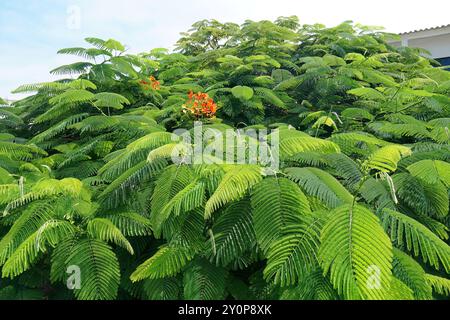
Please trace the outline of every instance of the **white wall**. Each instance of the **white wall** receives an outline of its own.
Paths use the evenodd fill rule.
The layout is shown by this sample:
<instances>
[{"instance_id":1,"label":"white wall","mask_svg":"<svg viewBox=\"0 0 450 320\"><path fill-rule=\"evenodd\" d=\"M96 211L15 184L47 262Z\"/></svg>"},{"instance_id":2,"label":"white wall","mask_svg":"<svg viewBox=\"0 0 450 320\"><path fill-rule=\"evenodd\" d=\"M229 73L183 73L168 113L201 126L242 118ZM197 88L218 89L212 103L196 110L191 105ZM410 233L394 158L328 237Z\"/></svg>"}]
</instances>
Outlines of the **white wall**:
<instances>
[{"instance_id":1,"label":"white wall","mask_svg":"<svg viewBox=\"0 0 450 320\"><path fill-rule=\"evenodd\" d=\"M417 47L426 49L431 52L432 58L439 58L450 57L450 34L446 34L448 35L443 35L426 38L413 39L408 41L408 46L413 47Z\"/></svg>"},{"instance_id":2,"label":"white wall","mask_svg":"<svg viewBox=\"0 0 450 320\"><path fill-rule=\"evenodd\" d=\"M422 48L428 50L431 54L433 58L439 58L450 57L450 26L446 27L409 33L405 34L401 34L401 43L400 41L390 43L395 46L405 46Z\"/></svg>"}]
</instances>

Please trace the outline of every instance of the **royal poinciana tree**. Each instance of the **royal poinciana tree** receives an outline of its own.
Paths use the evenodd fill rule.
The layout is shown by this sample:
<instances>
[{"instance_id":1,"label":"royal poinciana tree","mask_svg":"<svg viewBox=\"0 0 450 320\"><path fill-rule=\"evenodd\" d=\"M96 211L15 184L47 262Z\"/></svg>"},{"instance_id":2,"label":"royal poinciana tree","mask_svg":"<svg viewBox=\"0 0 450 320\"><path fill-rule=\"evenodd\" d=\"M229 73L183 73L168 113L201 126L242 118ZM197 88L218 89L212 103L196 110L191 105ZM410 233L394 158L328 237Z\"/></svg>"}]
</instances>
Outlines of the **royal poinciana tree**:
<instances>
[{"instance_id":1,"label":"royal poinciana tree","mask_svg":"<svg viewBox=\"0 0 450 320\"><path fill-rule=\"evenodd\" d=\"M33 94L0 110L0 262L1 268L0 297L11 299L366 299L441 299L450 297L449 197L450 177L450 74L418 49L393 48L385 42L393 36L373 29L347 22L331 29L321 25L300 25L295 16L271 21L248 21L241 25L205 20L197 23L178 41L175 52L159 49L135 55L128 54L124 45L115 40L87 39L88 47L61 49L59 53L80 56L82 61L55 69L50 73L67 77L59 81L20 86L15 92ZM269 174L263 164L204 163L194 164L173 162L173 152L181 143L170 134L178 128L193 129L194 121L222 133L230 129L279 129L279 167ZM72 290L66 287L73 265L81 271L81 283ZM253 138L244 134L232 138L245 143Z\"/></svg>"}]
</instances>

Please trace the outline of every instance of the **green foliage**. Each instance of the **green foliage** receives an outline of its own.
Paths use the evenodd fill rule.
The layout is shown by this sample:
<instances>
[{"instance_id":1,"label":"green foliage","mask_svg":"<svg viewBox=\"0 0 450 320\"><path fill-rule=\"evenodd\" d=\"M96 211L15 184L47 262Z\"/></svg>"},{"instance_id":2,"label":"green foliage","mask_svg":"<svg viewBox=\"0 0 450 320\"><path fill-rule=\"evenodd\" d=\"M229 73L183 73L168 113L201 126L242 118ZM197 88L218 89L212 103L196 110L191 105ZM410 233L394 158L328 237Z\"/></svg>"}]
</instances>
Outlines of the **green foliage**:
<instances>
[{"instance_id":1,"label":"green foliage","mask_svg":"<svg viewBox=\"0 0 450 320\"><path fill-rule=\"evenodd\" d=\"M325 273L330 275L331 282L338 292L348 299L379 299L388 298L387 292L392 280L392 244L380 225L377 217L364 207L352 204L339 207L330 213L331 217L323 229L321 238L322 242L319 254L321 265ZM378 271L380 286L370 286L370 278L371 272Z\"/></svg>"},{"instance_id":2,"label":"green foliage","mask_svg":"<svg viewBox=\"0 0 450 320\"><path fill-rule=\"evenodd\" d=\"M256 184L262 179L261 170L258 166L251 166L237 165L237 166L229 168L226 172L217 188L217 189L207 202L205 206L205 218L210 218L213 212L227 203L239 200L248 192L250 188Z\"/></svg>"},{"instance_id":3,"label":"green foliage","mask_svg":"<svg viewBox=\"0 0 450 320\"><path fill-rule=\"evenodd\" d=\"M398 212L387 209L385 209L383 213L383 223L386 229L390 230L391 238L398 246L402 247L404 246L408 251L412 251L415 256L421 256L424 262L427 262L439 270L440 265L442 265L447 273L450 271L450 247L424 226L411 218Z\"/></svg>"},{"instance_id":4,"label":"green foliage","mask_svg":"<svg viewBox=\"0 0 450 320\"><path fill-rule=\"evenodd\" d=\"M308 195L313 196L321 200L325 204L331 208L334 208L343 204L353 202L353 196L330 174L322 170L315 168L287 168L285 171L288 177L300 185Z\"/></svg>"},{"instance_id":5,"label":"green foliage","mask_svg":"<svg viewBox=\"0 0 450 320\"><path fill-rule=\"evenodd\" d=\"M427 280L427 276L425 272L419 263L418 263L408 255L397 249L394 249L393 272L396 278L400 280L412 289L415 298L421 300L428 300L432 298L432 289Z\"/></svg>"},{"instance_id":6,"label":"green foliage","mask_svg":"<svg viewBox=\"0 0 450 320\"><path fill-rule=\"evenodd\" d=\"M300 25L297 17L283 17L273 21L247 21L241 25L210 20L200 21L177 42L174 53L160 48L136 55L127 53L126 45L112 39L86 38L87 47L65 48L58 53L74 55L82 60L50 71L54 74L68 76L65 80L23 85L14 91L32 95L10 104L0 100L0 266L3 279L0 283L0 299L52 299L60 297L88 300L135 299L166 300L261 299L314 300L365 299L441 299L450 297L449 195L450 179L450 73L421 55L421 50L388 46L388 34L348 22L329 29L321 25ZM226 135L226 129L244 129L230 139L241 144L232 148L253 160L246 146L255 141L260 153L267 142L278 144L279 154L269 150L278 167L269 168L267 163L242 162L211 136L205 138L201 147L195 139L194 118L217 136ZM193 117L184 107L192 94L207 93L218 107L211 118ZM76 267L81 271L81 286L70 291L66 285ZM214 156L189 159L200 147L217 151ZM248 130L276 129L257 139ZM218 161L221 155L230 156L232 163Z\"/></svg>"},{"instance_id":7,"label":"green foliage","mask_svg":"<svg viewBox=\"0 0 450 320\"><path fill-rule=\"evenodd\" d=\"M66 261L66 265L71 266L79 266L83 282L80 288L75 290L75 296L81 300L110 300L116 298L120 279L120 271L118 259L112 250L108 245L101 241L93 239L83 239L72 248L73 250L68 257Z\"/></svg>"},{"instance_id":8,"label":"green foliage","mask_svg":"<svg viewBox=\"0 0 450 320\"><path fill-rule=\"evenodd\" d=\"M198 300L202 301L209 300L222 300L225 296L225 289L227 278L227 273L225 269L213 265L204 260L198 260L191 263L184 275L183 284L184 282L184 299L189 300Z\"/></svg>"},{"instance_id":9,"label":"green foliage","mask_svg":"<svg viewBox=\"0 0 450 320\"><path fill-rule=\"evenodd\" d=\"M238 259L243 257L254 248L256 241L256 237L252 221L252 209L250 203L244 200L232 204L226 208L216 221L212 229L214 247L212 247L211 254L211 258L217 265L226 267Z\"/></svg>"},{"instance_id":10,"label":"green foliage","mask_svg":"<svg viewBox=\"0 0 450 320\"><path fill-rule=\"evenodd\" d=\"M131 279L133 281L138 281L149 278L152 279L158 279L165 278L177 275L181 270L193 257L190 249L188 248L169 246L165 246L158 250L158 252L148 260L138 267L136 271L132 274Z\"/></svg>"},{"instance_id":11,"label":"green foliage","mask_svg":"<svg viewBox=\"0 0 450 320\"><path fill-rule=\"evenodd\" d=\"M237 86L233 88L232 91L233 96L239 99L248 100L252 99L254 92L252 88L245 86Z\"/></svg>"},{"instance_id":12,"label":"green foliage","mask_svg":"<svg viewBox=\"0 0 450 320\"><path fill-rule=\"evenodd\" d=\"M269 252L273 244L284 237L285 228L291 224L296 224L301 223L302 215L308 215L311 211L307 198L295 184L284 178L269 178L264 180L256 186L252 198L252 205L254 212L254 226L259 246L266 255Z\"/></svg>"}]
</instances>

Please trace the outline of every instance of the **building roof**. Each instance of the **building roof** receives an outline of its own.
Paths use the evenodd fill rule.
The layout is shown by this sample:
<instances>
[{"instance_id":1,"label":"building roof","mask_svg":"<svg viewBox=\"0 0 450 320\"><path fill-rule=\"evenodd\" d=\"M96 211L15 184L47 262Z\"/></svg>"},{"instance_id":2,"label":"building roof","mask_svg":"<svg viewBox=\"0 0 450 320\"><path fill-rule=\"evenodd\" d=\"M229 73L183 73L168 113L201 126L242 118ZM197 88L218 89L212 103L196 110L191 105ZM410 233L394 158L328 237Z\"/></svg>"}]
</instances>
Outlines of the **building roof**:
<instances>
[{"instance_id":1,"label":"building roof","mask_svg":"<svg viewBox=\"0 0 450 320\"><path fill-rule=\"evenodd\" d=\"M450 27L450 24L445 24L447 25L443 25L434 27L420 29L411 31L405 32L400 33L400 35L404 35L418 32L427 31L436 30L448 27Z\"/></svg>"}]
</instances>

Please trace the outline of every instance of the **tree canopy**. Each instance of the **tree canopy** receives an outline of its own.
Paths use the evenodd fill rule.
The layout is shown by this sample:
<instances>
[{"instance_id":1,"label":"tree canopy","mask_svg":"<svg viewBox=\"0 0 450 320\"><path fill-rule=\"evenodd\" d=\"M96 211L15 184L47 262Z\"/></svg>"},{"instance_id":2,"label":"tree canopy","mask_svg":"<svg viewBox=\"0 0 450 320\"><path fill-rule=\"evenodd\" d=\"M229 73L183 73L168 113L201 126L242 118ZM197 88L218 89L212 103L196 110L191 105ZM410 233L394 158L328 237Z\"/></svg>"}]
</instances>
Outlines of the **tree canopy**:
<instances>
[{"instance_id":1,"label":"tree canopy","mask_svg":"<svg viewBox=\"0 0 450 320\"><path fill-rule=\"evenodd\" d=\"M449 195L450 179L450 74L420 49L390 46L387 41L396 37L379 29L346 22L330 29L322 25L301 25L297 17L282 17L274 21L247 21L241 25L213 20L200 21L181 36L173 53L161 48L132 55L120 41L86 38L86 47L60 49L59 53L80 56L80 62L58 67L50 72L66 78L58 81L23 85L14 91L31 95L0 109L0 262L1 270L0 299L75 299L90 300L133 299L167 300L250 299L324 300L333 299L438 299L450 297ZM194 122L221 133L231 129L279 130L279 166L269 175L265 163L175 163L171 155L182 143L171 134L181 128L193 135ZM82 272L80 287L70 289L66 286L74 265ZM249 142L253 138L243 130L233 141Z\"/></svg>"}]
</instances>

